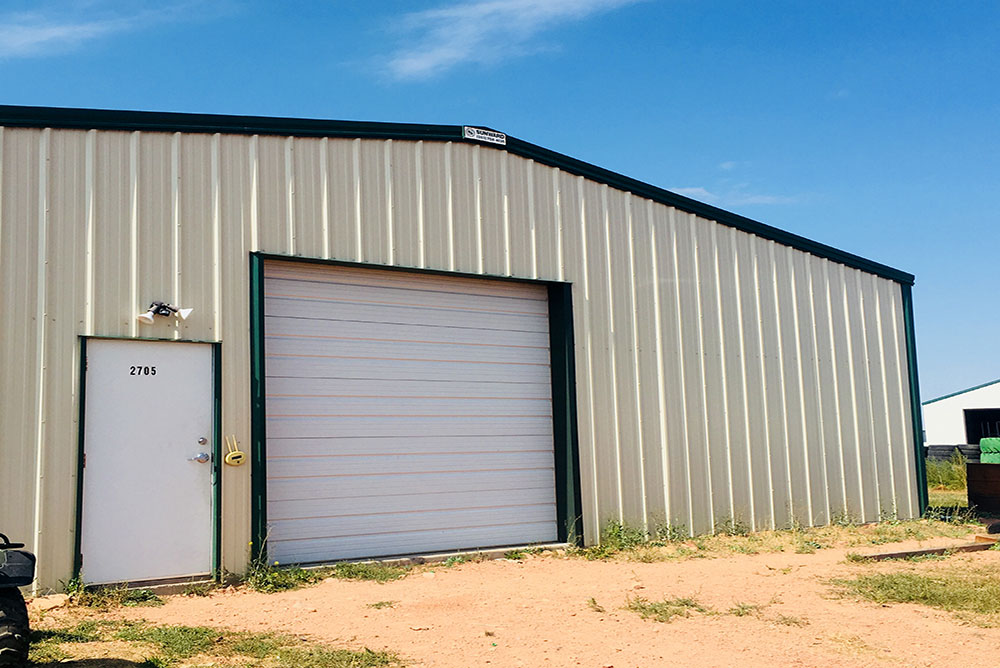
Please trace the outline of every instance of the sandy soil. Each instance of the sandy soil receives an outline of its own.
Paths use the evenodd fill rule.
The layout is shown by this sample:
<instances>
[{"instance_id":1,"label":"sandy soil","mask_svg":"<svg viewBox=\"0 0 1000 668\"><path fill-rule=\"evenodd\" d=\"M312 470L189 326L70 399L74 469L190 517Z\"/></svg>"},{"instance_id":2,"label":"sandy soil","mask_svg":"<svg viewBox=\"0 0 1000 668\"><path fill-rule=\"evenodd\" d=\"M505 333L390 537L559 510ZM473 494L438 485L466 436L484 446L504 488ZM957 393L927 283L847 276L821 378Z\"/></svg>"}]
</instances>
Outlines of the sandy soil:
<instances>
[{"instance_id":1,"label":"sandy soil","mask_svg":"<svg viewBox=\"0 0 1000 668\"><path fill-rule=\"evenodd\" d=\"M121 609L120 615L163 624L209 625L249 631L275 630L350 648L388 649L397 652L410 668L581 666L623 668L669 666L918 666L979 665L1000 652L1000 629L986 629L964 624L949 613L911 604L885 606L835 597L826 581L878 569L911 568L910 564L857 565L845 562L846 549L824 549L812 554L783 553L655 563L620 561L592 562L555 556L537 556L518 562L508 560L423 567L402 580L383 584L329 579L308 589L268 595L241 590L224 590L207 597L172 596L162 608ZM720 614L741 603L760 605L760 612L745 616L695 614L666 623L645 620L622 607L636 595L655 601L667 597L691 597ZM955 555L940 564L973 568L989 563L1000 565L1000 551ZM955 540L939 539L922 543L894 544L893 549L955 544ZM369 607L380 601L393 601L393 607ZM606 612L594 610L591 598Z\"/></svg>"}]
</instances>

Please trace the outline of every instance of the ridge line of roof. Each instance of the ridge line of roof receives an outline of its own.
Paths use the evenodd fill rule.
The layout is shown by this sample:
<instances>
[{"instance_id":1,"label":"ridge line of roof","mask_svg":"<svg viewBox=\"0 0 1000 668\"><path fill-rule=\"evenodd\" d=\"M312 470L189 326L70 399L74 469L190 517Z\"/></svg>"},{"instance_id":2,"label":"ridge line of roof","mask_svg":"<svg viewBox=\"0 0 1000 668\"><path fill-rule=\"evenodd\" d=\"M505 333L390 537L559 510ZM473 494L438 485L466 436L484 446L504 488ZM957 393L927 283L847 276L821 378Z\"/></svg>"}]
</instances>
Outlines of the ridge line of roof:
<instances>
[{"instance_id":1,"label":"ridge line of roof","mask_svg":"<svg viewBox=\"0 0 1000 668\"><path fill-rule=\"evenodd\" d=\"M1000 379L996 379L991 381L941 396L922 402L922 405L925 405L953 397L990 386L995 384L1000 383Z\"/></svg>"},{"instance_id":2,"label":"ridge line of roof","mask_svg":"<svg viewBox=\"0 0 1000 668\"><path fill-rule=\"evenodd\" d=\"M486 126L466 126L314 119L170 112L111 110L78 108L0 105L0 125L12 127L55 127L67 129L91 129L209 133L264 134L291 136L380 138L387 139L449 141L478 145L507 151L661 203L832 261L906 285L913 285L915 277L911 274L828 245L766 224L507 135L505 145L475 141L464 137L464 127L474 127L499 132Z\"/></svg>"}]
</instances>

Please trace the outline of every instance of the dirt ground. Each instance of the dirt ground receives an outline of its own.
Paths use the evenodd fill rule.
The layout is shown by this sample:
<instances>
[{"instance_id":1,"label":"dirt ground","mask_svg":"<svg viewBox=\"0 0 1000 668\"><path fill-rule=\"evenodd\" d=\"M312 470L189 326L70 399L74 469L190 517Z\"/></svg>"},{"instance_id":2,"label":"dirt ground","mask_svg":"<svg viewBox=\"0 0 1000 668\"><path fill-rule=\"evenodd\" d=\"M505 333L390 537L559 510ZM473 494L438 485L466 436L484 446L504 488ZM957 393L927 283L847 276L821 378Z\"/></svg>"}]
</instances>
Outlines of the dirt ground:
<instances>
[{"instance_id":1,"label":"dirt ground","mask_svg":"<svg viewBox=\"0 0 1000 668\"><path fill-rule=\"evenodd\" d=\"M589 561L561 556L533 556L521 561L503 560L420 567L404 579L384 584L329 579L313 587L276 594L253 593L244 589L220 590L208 596L171 596L162 608L120 608L111 615L155 623L215 626L236 630L284 632L346 648L386 649L398 653L409 668L526 667L648 668L662 666L917 666L984 665L985 657L998 657L1000 629L967 625L948 612L910 604L881 605L835 596L828 580L885 569L914 567L908 563L860 564L845 561L846 552L867 552L955 544L955 539L936 539L868 549L823 549L811 554L780 553L649 563L630 561ZM645 619L623 607L634 596L657 601L666 597L689 597L718 614L696 613L664 623ZM947 567L1000 564L1000 550L948 556ZM741 617L729 611L742 603L760 608Z\"/></svg>"}]
</instances>

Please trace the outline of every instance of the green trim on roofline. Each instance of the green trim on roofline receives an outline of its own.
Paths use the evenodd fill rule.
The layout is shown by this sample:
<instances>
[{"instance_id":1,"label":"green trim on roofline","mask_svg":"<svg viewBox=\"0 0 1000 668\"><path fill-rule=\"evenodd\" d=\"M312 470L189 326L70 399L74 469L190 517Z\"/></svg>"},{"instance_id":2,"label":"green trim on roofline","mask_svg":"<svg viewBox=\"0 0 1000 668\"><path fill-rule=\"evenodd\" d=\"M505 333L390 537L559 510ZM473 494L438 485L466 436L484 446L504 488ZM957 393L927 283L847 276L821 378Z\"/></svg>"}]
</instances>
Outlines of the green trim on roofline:
<instances>
[{"instance_id":1,"label":"green trim on roofline","mask_svg":"<svg viewBox=\"0 0 1000 668\"><path fill-rule=\"evenodd\" d=\"M366 138L463 142L503 150L658 202L838 263L908 285L914 282L913 275L850 253L695 200L509 136L504 146L464 138L463 126L351 121L160 112L17 106L0 105L0 126L204 133L259 134L318 137Z\"/></svg>"},{"instance_id":2,"label":"green trim on roofline","mask_svg":"<svg viewBox=\"0 0 1000 668\"><path fill-rule=\"evenodd\" d=\"M987 387L995 384L1000 383L1000 379L991 381L968 388L947 394L930 400L924 401L922 405L926 405L973 391Z\"/></svg>"}]
</instances>

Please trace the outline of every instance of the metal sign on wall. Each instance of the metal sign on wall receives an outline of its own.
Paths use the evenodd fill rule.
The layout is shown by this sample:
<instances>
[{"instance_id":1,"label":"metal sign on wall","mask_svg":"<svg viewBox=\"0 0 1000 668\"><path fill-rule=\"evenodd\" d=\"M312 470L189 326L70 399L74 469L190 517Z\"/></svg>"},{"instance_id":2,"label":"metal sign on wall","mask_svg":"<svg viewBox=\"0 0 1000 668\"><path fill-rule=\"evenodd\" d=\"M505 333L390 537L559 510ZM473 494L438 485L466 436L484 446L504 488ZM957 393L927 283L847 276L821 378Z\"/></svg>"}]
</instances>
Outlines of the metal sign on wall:
<instances>
[{"instance_id":1,"label":"metal sign on wall","mask_svg":"<svg viewBox=\"0 0 1000 668\"><path fill-rule=\"evenodd\" d=\"M506 145L507 141L507 136L503 133L485 129L467 126L464 126L464 137L468 139L501 145Z\"/></svg>"}]
</instances>

